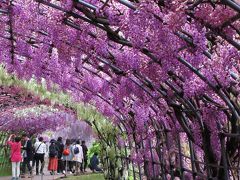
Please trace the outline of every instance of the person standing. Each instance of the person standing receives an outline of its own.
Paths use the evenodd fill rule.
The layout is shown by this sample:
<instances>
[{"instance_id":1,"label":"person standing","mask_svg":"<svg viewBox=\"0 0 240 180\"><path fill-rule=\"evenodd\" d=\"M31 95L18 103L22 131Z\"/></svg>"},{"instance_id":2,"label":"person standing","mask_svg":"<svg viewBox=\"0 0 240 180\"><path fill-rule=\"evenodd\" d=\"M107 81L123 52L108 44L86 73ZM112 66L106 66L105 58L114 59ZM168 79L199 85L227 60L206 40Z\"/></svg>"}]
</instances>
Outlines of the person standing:
<instances>
[{"instance_id":1,"label":"person standing","mask_svg":"<svg viewBox=\"0 0 240 180\"><path fill-rule=\"evenodd\" d=\"M12 180L18 180L20 175L20 162L22 161L21 150L21 138L19 137L14 137L16 136L12 134L12 136L11 134L7 142L7 143L10 147L11 150L10 157L11 162L12 166ZM14 141L11 140L14 138Z\"/></svg>"},{"instance_id":2,"label":"person standing","mask_svg":"<svg viewBox=\"0 0 240 180\"><path fill-rule=\"evenodd\" d=\"M73 148L71 144L71 140L69 138L68 140L67 138L66 143L64 147L63 154L64 168L65 170L63 172L65 173L66 170L66 172L66 174L69 169L71 175L73 171Z\"/></svg>"},{"instance_id":3,"label":"person standing","mask_svg":"<svg viewBox=\"0 0 240 180\"><path fill-rule=\"evenodd\" d=\"M30 164L30 160L31 162L33 158L33 150L32 143L28 136L25 134L23 134L22 136L23 142L24 140L23 145L24 143L22 150L23 148L23 155L22 172L22 178L24 178L26 173L26 165L28 169L28 170L30 174L29 178L30 177L32 176L32 168Z\"/></svg>"},{"instance_id":4,"label":"person standing","mask_svg":"<svg viewBox=\"0 0 240 180\"><path fill-rule=\"evenodd\" d=\"M46 145L43 141L43 137L39 137L38 140L40 141L38 141L34 144L35 154L34 158L36 162L36 175L39 175L39 162L40 160L41 164L40 172L43 176L44 172L43 174L44 163L45 165L44 157L47 150L46 149Z\"/></svg>"},{"instance_id":5,"label":"person standing","mask_svg":"<svg viewBox=\"0 0 240 180\"><path fill-rule=\"evenodd\" d=\"M81 143L83 154L83 163L81 164L81 168L85 173L86 171L88 158L87 155L88 149L85 143L85 141L82 141L82 145Z\"/></svg>"},{"instance_id":6,"label":"person standing","mask_svg":"<svg viewBox=\"0 0 240 180\"><path fill-rule=\"evenodd\" d=\"M62 156L64 148L64 145L62 141L62 137L58 137L56 144L58 147L58 151L59 149L58 154L58 166L57 173L63 173L63 167Z\"/></svg>"},{"instance_id":7,"label":"person standing","mask_svg":"<svg viewBox=\"0 0 240 180\"><path fill-rule=\"evenodd\" d=\"M58 146L56 144L56 140L52 139L50 142L49 151L49 159L48 170L49 170L51 175L54 175L55 173L56 170L57 172L58 164Z\"/></svg>"},{"instance_id":8,"label":"person standing","mask_svg":"<svg viewBox=\"0 0 240 180\"><path fill-rule=\"evenodd\" d=\"M80 146L80 142L81 141L77 140L75 145L73 147L74 156L75 166L75 172L77 176L79 174L79 170L81 170L81 172L83 172L82 165L84 157L83 156L83 152L81 144Z\"/></svg>"},{"instance_id":9,"label":"person standing","mask_svg":"<svg viewBox=\"0 0 240 180\"><path fill-rule=\"evenodd\" d=\"M32 166L32 169L34 169L35 165L35 158L33 153ZM38 138L34 138L33 141L34 144L39 141ZM34 153L36 152L32 152Z\"/></svg>"}]
</instances>

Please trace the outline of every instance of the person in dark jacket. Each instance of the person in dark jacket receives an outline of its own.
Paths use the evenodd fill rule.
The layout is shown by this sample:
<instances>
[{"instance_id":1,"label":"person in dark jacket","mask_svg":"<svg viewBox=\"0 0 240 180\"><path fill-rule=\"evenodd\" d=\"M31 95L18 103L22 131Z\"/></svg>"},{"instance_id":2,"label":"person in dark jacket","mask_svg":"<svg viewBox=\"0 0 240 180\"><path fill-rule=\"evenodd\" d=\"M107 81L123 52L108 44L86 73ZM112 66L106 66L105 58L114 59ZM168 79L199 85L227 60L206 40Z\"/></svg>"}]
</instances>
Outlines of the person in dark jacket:
<instances>
[{"instance_id":1,"label":"person in dark jacket","mask_svg":"<svg viewBox=\"0 0 240 180\"><path fill-rule=\"evenodd\" d=\"M30 177L32 176L32 168L30 164L30 160L31 162L33 158L33 148L31 140L27 135L28 134L24 134L22 135L23 145L23 155L22 172L22 176L24 179L26 172L26 165L30 174L29 178Z\"/></svg>"},{"instance_id":2,"label":"person in dark jacket","mask_svg":"<svg viewBox=\"0 0 240 180\"><path fill-rule=\"evenodd\" d=\"M48 170L49 170L51 175L54 175L58 168L58 154L59 150L57 145L56 144L56 140L53 139L49 142L51 143L49 147L49 159Z\"/></svg>"},{"instance_id":3,"label":"person in dark jacket","mask_svg":"<svg viewBox=\"0 0 240 180\"><path fill-rule=\"evenodd\" d=\"M86 172L87 162L88 159L87 156L88 149L85 143L85 141L82 141L82 144L81 144L83 152L83 159L84 157L83 162L81 165L82 166L81 169L82 171Z\"/></svg>"},{"instance_id":4,"label":"person in dark jacket","mask_svg":"<svg viewBox=\"0 0 240 180\"><path fill-rule=\"evenodd\" d=\"M63 173L64 167L63 168L62 154L64 149L64 145L62 141L62 137L58 137L56 144L58 148L58 164L57 173Z\"/></svg>"},{"instance_id":5,"label":"person in dark jacket","mask_svg":"<svg viewBox=\"0 0 240 180\"><path fill-rule=\"evenodd\" d=\"M98 153L94 153L94 154L90 160L90 168L93 172L98 171L96 172L100 172L103 170L97 166L99 165Z\"/></svg>"}]
</instances>

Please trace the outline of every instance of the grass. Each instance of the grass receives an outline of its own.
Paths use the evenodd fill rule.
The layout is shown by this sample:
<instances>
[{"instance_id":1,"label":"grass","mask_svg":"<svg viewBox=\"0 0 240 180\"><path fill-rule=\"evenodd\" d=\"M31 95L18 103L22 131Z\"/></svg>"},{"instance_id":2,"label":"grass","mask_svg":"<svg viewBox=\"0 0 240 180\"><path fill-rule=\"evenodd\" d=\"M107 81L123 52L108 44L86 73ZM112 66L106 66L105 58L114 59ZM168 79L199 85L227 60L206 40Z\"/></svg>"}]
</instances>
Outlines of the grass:
<instances>
[{"instance_id":1,"label":"grass","mask_svg":"<svg viewBox=\"0 0 240 180\"><path fill-rule=\"evenodd\" d=\"M5 143L7 136L7 134L3 132L0 131L0 177L3 176L7 176L11 175L11 163L9 161L9 147L8 149L5 145Z\"/></svg>"},{"instance_id":2,"label":"grass","mask_svg":"<svg viewBox=\"0 0 240 180\"><path fill-rule=\"evenodd\" d=\"M0 167L0 177L3 176L11 176L11 166L7 166L3 167Z\"/></svg>"},{"instance_id":3,"label":"grass","mask_svg":"<svg viewBox=\"0 0 240 180\"><path fill-rule=\"evenodd\" d=\"M103 174L90 174L88 175L74 176L69 177L66 179L71 180L104 180L104 178Z\"/></svg>"},{"instance_id":4,"label":"grass","mask_svg":"<svg viewBox=\"0 0 240 180\"><path fill-rule=\"evenodd\" d=\"M0 177L3 176L7 176L11 175L11 162L10 164L8 157L7 159L4 155L3 156L1 152L0 155L1 156L0 159Z\"/></svg>"}]
</instances>

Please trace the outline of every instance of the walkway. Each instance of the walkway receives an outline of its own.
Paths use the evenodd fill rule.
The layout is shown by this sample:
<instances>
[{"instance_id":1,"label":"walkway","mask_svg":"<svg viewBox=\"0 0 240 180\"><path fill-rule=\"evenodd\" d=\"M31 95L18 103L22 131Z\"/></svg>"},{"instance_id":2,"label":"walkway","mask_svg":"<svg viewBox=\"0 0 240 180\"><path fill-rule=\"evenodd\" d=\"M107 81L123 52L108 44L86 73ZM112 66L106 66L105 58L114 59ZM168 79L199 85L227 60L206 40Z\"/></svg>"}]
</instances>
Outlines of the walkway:
<instances>
[{"instance_id":1,"label":"walkway","mask_svg":"<svg viewBox=\"0 0 240 180\"><path fill-rule=\"evenodd\" d=\"M49 174L51 173L47 172L44 176L39 175L37 176L35 175L34 177L30 178L21 178L21 180L54 180L64 178L64 175L60 174L62 175L55 175L53 176ZM0 177L0 180L11 180L11 177L9 176L5 177ZM83 175L92 174L92 173L88 171L89 172L87 172L83 174L80 175ZM70 175L66 175L69 176L74 176L72 175L68 174Z\"/></svg>"},{"instance_id":2,"label":"walkway","mask_svg":"<svg viewBox=\"0 0 240 180\"><path fill-rule=\"evenodd\" d=\"M26 178L21 178L21 180L55 180L59 178L64 177L64 175L63 174L57 175L50 175L50 173L47 169L48 161L47 157L45 160L46 165L45 163L44 172L43 170L44 174L43 176L39 175L35 175L35 170L34 168L33 171L34 176L32 178L28 178L26 175ZM11 180L11 177L9 176L5 176L7 177L0 177L0 180ZM90 168L89 170L88 168L86 173L83 174L90 174L91 172ZM67 174L67 176L72 176L71 174Z\"/></svg>"},{"instance_id":3,"label":"walkway","mask_svg":"<svg viewBox=\"0 0 240 180\"><path fill-rule=\"evenodd\" d=\"M25 179L32 180L53 180L64 176L62 175L58 175L52 176L49 174L42 176L35 176L32 178L21 178L21 180L27 180ZM0 177L0 180L11 180L11 177Z\"/></svg>"}]
</instances>

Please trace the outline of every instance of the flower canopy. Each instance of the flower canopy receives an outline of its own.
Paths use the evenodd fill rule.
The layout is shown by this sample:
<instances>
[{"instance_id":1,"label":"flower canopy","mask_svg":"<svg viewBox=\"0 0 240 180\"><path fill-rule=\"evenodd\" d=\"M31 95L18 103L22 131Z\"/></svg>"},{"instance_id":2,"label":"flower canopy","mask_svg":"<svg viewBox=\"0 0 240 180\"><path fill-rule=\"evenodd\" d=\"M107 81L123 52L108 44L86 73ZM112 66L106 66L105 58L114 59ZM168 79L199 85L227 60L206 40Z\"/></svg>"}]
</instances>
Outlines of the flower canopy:
<instances>
[{"instance_id":1,"label":"flower canopy","mask_svg":"<svg viewBox=\"0 0 240 180\"><path fill-rule=\"evenodd\" d=\"M240 104L240 31L240 6L238 0L109 0L102 1L87 0L5 0L0 2L0 59L9 73L15 74L18 78L28 80L34 77L39 84L44 79L49 89L57 85L56 92L63 91L71 96L74 102L84 102L92 105L107 118L111 120L112 124L122 133L117 133L116 141L122 140L132 156L131 162L138 167L138 171L133 173L141 178L143 173L146 177L166 179L176 173L179 177L204 178L222 178L239 177L239 164ZM95 117L103 117L95 112L94 116L88 118L93 124L97 122ZM99 135L107 145L111 146L110 142L101 134L101 130L97 129ZM169 156L179 154L173 163ZM76 111L81 114L84 110L80 108ZM236 167L229 172L229 167ZM110 174L115 177L115 170Z\"/></svg>"},{"instance_id":2,"label":"flower canopy","mask_svg":"<svg viewBox=\"0 0 240 180\"><path fill-rule=\"evenodd\" d=\"M23 132L27 133L31 135L35 135L40 134L46 130L51 131L68 126L73 126L76 122L77 118L87 118L91 113L88 112L89 106L82 110L82 104L74 105L69 98L67 94L61 93L57 94L44 88L44 84L36 84L33 78L29 81L24 81L20 80L13 76L6 73L2 67L0 67L0 102L1 106L0 117L0 131L3 131L11 133L16 133ZM92 128L88 125L85 125L81 131L93 134L87 129ZM77 111L86 111L81 113L81 115L77 115Z\"/></svg>"},{"instance_id":3,"label":"flower canopy","mask_svg":"<svg viewBox=\"0 0 240 180\"><path fill-rule=\"evenodd\" d=\"M22 132L29 133L27 134L33 135L40 134L45 131L48 130L54 130L60 127L63 127L75 122L77 118L73 115L69 114L65 112L62 112L56 109L41 105L42 106L27 107L29 108L19 109L12 109L12 111L7 111L0 115L0 131L9 131L17 133Z\"/></svg>"}]
</instances>

